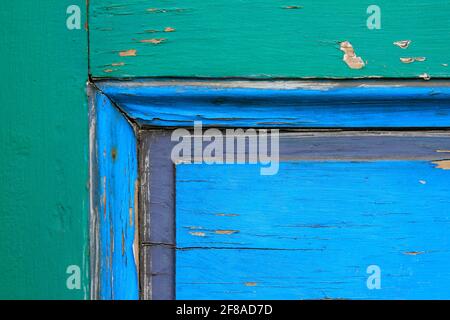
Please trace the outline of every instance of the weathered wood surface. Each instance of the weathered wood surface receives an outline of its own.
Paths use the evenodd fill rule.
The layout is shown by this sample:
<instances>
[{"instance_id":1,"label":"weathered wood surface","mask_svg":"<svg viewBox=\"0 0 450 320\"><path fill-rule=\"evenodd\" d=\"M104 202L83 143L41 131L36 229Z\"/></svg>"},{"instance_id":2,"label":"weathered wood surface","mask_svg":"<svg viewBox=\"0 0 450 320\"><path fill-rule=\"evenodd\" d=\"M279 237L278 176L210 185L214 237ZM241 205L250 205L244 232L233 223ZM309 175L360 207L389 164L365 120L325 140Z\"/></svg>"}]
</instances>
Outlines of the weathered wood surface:
<instances>
[{"instance_id":1,"label":"weathered wood surface","mask_svg":"<svg viewBox=\"0 0 450 320\"><path fill-rule=\"evenodd\" d=\"M347 127L351 128L404 127L450 127L450 87L448 81L435 81L427 83L412 81L282 81L147 81L125 82L106 81L99 83L100 88L124 111L141 125L163 127L186 127L193 126L195 121L201 121L203 126L220 127L274 127L319 128Z\"/></svg>"},{"instance_id":2,"label":"weathered wood surface","mask_svg":"<svg viewBox=\"0 0 450 320\"><path fill-rule=\"evenodd\" d=\"M67 30L66 25L66 8L72 4L81 8L81 23L85 23L85 0L44 0L40 1L16 0L2 2L0 13L0 58L1 79L0 100L0 139L1 143L0 178L0 299L89 299L89 267L88 222L89 201L87 185L88 177L88 137L87 100L85 91L88 67L87 30ZM72 287L67 286L68 279ZM76 276L80 281L73 281Z\"/></svg>"},{"instance_id":3,"label":"weathered wood surface","mask_svg":"<svg viewBox=\"0 0 450 320\"><path fill-rule=\"evenodd\" d=\"M449 62L450 37L448 19L450 5L449 1L412 0L407 2L386 0L380 0L375 3L381 11L381 28L372 30L367 27L367 9L372 3L353 0L323 2L312 0L307 0L297 3L275 0L192 0L188 1L172 0L168 1L124 0L90 0L90 57L91 73L96 77L151 77L155 76L252 77L264 78L279 77L349 78L364 77L414 78L425 77L450 77ZM344 53L341 49L341 44L346 41L351 44L357 57L361 58L359 65L364 64L361 69L352 69L343 61ZM410 46L404 50L392 43L403 40L411 40Z\"/></svg>"},{"instance_id":4,"label":"weathered wood surface","mask_svg":"<svg viewBox=\"0 0 450 320\"><path fill-rule=\"evenodd\" d=\"M450 220L450 171L441 168L429 161L399 160L359 161L306 161L281 162L278 176L260 176L259 167L254 165L177 165L177 243L176 278L178 299L438 299L449 299L450 272L447 265L450 258L448 229ZM366 284L369 275L365 271L370 264L381 267L381 290L369 290Z\"/></svg>"},{"instance_id":5,"label":"weathered wood surface","mask_svg":"<svg viewBox=\"0 0 450 320\"><path fill-rule=\"evenodd\" d=\"M173 299L175 295L175 190L175 167L170 157L173 144L170 140L171 131L167 130L140 131L139 138L139 166L140 188L140 228L141 266L140 273L141 295L142 299L162 300Z\"/></svg>"},{"instance_id":6,"label":"weathered wood surface","mask_svg":"<svg viewBox=\"0 0 450 320\"><path fill-rule=\"evenodd\" d=\"M176 166L176 214L173 184L174 168L169 156L174 142L169 141L170 131L158 130L140 131L141 209L142 260L141 286L144 291L143 298L212 299L286 299L357 298L383 299L446 298L450 275L445 266L449 258L447 229L450 220L449 181L448 160L450 153L450 135L445 132L282 132L280 139L280 157L282 161L278 176L260 176L259 165L197 165L181 164ZM375 264L382 268L382 290L368 290L366 267ZM176 242L174 231L176 219Z\"/></svg>"},{"instance_id":7,"label":"weathered wood surface","mask_svg":"<svg viewBox=\"0 0 450 320\"><path fill-rule=\"evenodd\" d=\"M91 216L91 250L92 298L106 300L137 299L139 295L138 271L139 265L138 215L138 173L137 142L133 128L127 120L105 95L97 91L95 87L90 87L92 104L91 109Z\"/></svg>"}]
</instances>

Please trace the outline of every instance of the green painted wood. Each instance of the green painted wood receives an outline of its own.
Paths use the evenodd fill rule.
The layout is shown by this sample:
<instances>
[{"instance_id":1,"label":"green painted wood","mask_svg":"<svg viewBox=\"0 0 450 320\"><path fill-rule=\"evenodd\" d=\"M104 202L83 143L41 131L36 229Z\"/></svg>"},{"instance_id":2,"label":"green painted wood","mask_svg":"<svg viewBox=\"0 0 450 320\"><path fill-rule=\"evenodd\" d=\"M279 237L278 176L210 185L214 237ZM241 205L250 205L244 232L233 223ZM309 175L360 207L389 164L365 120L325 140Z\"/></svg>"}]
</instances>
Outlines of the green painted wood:
<instances>
[{"instance_id":1,"label":"green painted wood","mask_svg":"<svg viewBox=\"0 0 450 320\"><path fill-rule=\"evenodd\" d=\"M367 26L367 9L374 1L344 0L340 1L234 0L93 0L90 8L91 70L95 77L195 76L216 77L330 77L345 78L370 77L415 78L425 73L433 78L450 76L450 46L449 1L414 0L406 1L379 0L374 3L381 9L381 29L370 30ZM361 69L350 69L344 61L340 45L342 41L350 41L356 53L367 65ZM402 63L399 58L410 58L425 57L425 62ZM407 49L402 49L392 43L401 40L412 40Z\"/></svg>"},{"instance_id":2,"label":"green painted wood","mask_svg":"<svg viewBox=\"0 0 450 320\"><path fill-rule=\"evenodd\" d=\"M67 7L71 5L80 6L84 23L85 9L85 0L47 0L39 1L17 0L2 3L0 37L1 76L0 103L0 138L2 150L0 160L0 299L81 299L89 297L88 262L88 115L86 92L87 54L86 30L70 30L66 29ZM81 290L69 290L66 285L67 276L66 271L69 265L79 266L81 271Z\"/></svg>"}]
</instances>

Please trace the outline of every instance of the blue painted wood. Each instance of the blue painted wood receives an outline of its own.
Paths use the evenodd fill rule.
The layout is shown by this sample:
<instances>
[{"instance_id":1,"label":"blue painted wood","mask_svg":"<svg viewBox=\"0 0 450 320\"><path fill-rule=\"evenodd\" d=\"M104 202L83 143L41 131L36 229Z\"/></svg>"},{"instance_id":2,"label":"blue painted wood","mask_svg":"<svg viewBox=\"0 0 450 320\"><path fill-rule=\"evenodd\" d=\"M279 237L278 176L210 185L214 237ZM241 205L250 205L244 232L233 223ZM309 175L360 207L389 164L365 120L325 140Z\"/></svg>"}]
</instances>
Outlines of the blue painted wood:
<instances>
[{"instance_id":1,"label":"blue painted wood","mask_svg":"<svg viewBox=\"0 0 450 320\"><path fill-rule=\"evenodd\" d=\"M281 162L278 176L261 176L258 165L177 165L177 231L176 289L177 299L322 299L326 298L365 299L450 299L450 263L450 170L443 170L430 161L303 161ZM365 284L369 275L365 271L370 264L381 267L381 290L369 290Z\"/></svg>"},{"instance_id":2,"label":"blue painted wood","mask_svg":"<svg viewBox=\"0 0 450 320\"><path fill-rule=\"evenodd\" d=\"M137 82L130 83L105 82L99 84L102 90L131 117L141 124L168 127L192 126L194 121L202 121L204 126L229 127L293 127L300 128L347 127L351 128L372 127L450 127L450 88L446 83L432 82L428 86L415 82L394 85L383 83L354 83L354 85L305 83L297 85L287 82L262 85L257 82L246 82L245 87L241 83L225 82L215 86L200 82L193 84L181 81L175 82L166 81L144 82Z\"/></svg>"},{"instance_id":3,"label":"blue painted wood","mask_svg":"<svg viewBox=\"0 0 450 320\"><path fill-rule=\"evenodd\" d=\"M137 155L136 138L132 127L118 110L113 106L108 98L99 92L95 92L95 117L92 123L95 136L94 155L96 166L90 176L95 177L94 185L99 189L95 191L98 196L94 200L91 220L95 221L93 234L97 236L98 275L92 275L98 277L98 299L138 299L139 295L138 274L137 266L138 262L137 215Z\"/></svg>"},{"instance_id":4,"label":"blue painted wood","mask_svg":"<svg viewBox=\"0 0 450 320\"><path fill-rule=\"evenodd\" d=\"M271 298L365 298L386 299L445 298L449 296L444 289L449 283L449 273L445 267L449 260L446 230L448 220L448 171L437 169L435 164L412 157L417 161L405 161L337 162L284 162L281 169L290 172L270 177L260 177L260 166L195 166L195 171L177 172L177 239L176 290L177 298L235 299L240 298L266 299ZM100 83L101 90L124 112L139 124L160 127L192 126L195 120L202 120L204 126L229 127L285 127L308 128L340 127L355 128L392 127L396 128L415 127L450 127L449 86L436 81L428 85L348 85L315 86L310 84L288 89L281 86L240 87L233 84L214 86L159 81L154 83L136 82L123 85L115 82ZM118 210L118 218L104 219L100 228L102 257L101 290L103 298L137 298L137 282L132 281L136 267L129 267L128 233L117 240L117 226L125 221L124 210ZM131 128L114 108L120 123L109 122L101 134L124 142L120 149L128 153L129 168L136 166L135 141ZM126 208L123 199L129 200L130 218L134 209L126 187L137 175L131 174L110 190L100 188L100 195L117 195L118 202L108 208L112 211ZM367 290L365 268L373 264L380 265L383 271L383 290ZM117 170L112 165L105 177L115 177L128 172L125 166ZM99 211L108 209L106 199L99 197ZM116 256L117 244L122 241L122 258ZM213 217L231 220L216 225ZM133 283L127 296L124 281ZM126 128L120 136L111 132ZM103 176L99 168L99 182ZM105 114L105 119L116 117ZM104 145L113 145L109 140Z\"/></svg>"}]
</instances>

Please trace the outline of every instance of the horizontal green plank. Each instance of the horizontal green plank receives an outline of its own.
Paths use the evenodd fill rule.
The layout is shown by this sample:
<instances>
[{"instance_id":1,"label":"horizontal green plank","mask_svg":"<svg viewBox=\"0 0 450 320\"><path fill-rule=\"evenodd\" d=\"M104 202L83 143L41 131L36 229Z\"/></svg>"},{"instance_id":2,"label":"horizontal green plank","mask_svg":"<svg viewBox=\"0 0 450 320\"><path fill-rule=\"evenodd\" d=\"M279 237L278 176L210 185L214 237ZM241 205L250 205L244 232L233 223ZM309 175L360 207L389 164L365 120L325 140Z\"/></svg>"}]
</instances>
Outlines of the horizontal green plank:
<instances>
[{"instance_id":1,"label":"horizontal green plank","mask_svg":"<svg viewBox=\"0 0 450 320\"><path fill-rule=\"evenodd\" d=\"M90 19L91 73L96 77L194 76L217 77L257 77L261 78L282 77L352 78L365 77L416 78L425 73L433 78L450 76L450 26L449 21L450 1L413 0L406 2L402 1L380 0L375 3L381 10L381 28L372 30L367 27L367 8L373 2L350 0L320 2L311 0L298 1L276 0L153 0L93 0L90 5ZM339 49L343 41L348 41L365 64L362 69L352 69L343 60L344 52ZM411 40L409 47L404 49L392 44L401 40ZM424 57L425 61L403 63L400 58Z\"/></svg>"}]
</instances>

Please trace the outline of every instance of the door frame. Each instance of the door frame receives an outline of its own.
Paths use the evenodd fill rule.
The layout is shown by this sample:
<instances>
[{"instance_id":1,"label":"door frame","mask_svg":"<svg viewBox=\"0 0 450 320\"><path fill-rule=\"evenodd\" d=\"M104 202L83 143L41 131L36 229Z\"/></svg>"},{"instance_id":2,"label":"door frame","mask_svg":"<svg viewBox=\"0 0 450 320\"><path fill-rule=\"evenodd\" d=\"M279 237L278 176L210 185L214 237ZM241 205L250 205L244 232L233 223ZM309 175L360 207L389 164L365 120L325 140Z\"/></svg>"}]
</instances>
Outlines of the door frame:
<instances>
[{"instance_id":1,"label":"door frame","mask_svg":"<svg viewBox=\"0 0 450 320\"><path fill-rule=\"evenodd\" d=\"M91 295L93 299L175 299L175 179L176 165L170 159L170 131L178 127L191 129L196 121L202 121L204 128L276 128L299 135L304 134L362 136L374 134L383 139L383 133L395 133L399 136L421 134L438 130L434 134L445 132L450 128L450 82L446 81L308 81L288 80L270 81L166 79L127 80L109 80L93 81L88 86L90 106L90 208ZM447 160L446 154L429 152L428 160ZM379 157L388 155L395 151L392 147L377 151ZM318 156L313 153L306 155L294 150L297 158ZM294 151L286 149L279 156L292 156ZM153 132L150 139L141 139L145 132ZM149 232L156 226L164 232ZM415 148L411 145L411 157ZM363 151L360 156L369 157Z\"/></svg>"}]
</instances>

